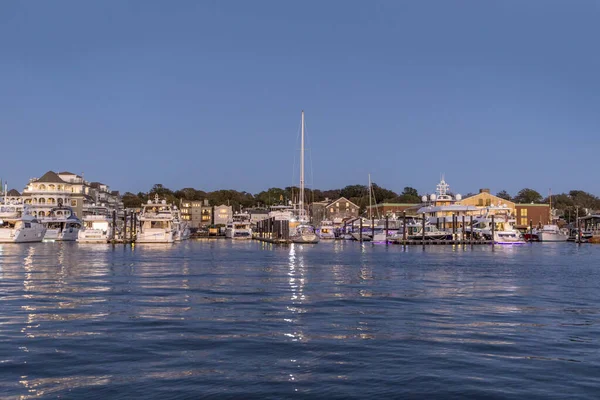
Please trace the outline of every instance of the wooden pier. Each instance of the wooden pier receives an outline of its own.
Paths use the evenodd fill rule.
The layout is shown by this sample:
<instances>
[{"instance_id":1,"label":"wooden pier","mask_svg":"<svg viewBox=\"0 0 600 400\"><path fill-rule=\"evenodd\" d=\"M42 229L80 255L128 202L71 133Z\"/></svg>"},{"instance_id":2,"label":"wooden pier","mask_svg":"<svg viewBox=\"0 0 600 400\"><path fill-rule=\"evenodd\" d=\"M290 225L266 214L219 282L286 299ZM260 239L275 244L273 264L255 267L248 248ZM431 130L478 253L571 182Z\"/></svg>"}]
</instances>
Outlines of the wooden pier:
<instances>
[{"instance_id":1,"label":"wooden pier","mask_svg":"<svg viewBox=\"0 0 600 400\"><path fill-rule=\"evenodd\" d=\"M494 244L492 240L431 240L428 239L424 240L397 240L388 242L392 244L403 245L419 245L423 246L428 245L487 245Z\"/></svg>"},{"instance_id":2,"label":"wooden pier","mask_svg":"<svg viewBox=\"0 0 600 400\"><path fill-rule=\"evenodd\" d=\"M253 239L265 242L277 244L287 244L291 243L290 236L289 220L278 220L274 218L269 218L257 222L257 227L255 232L253 235Z\"/></svg>"}]
</instances>

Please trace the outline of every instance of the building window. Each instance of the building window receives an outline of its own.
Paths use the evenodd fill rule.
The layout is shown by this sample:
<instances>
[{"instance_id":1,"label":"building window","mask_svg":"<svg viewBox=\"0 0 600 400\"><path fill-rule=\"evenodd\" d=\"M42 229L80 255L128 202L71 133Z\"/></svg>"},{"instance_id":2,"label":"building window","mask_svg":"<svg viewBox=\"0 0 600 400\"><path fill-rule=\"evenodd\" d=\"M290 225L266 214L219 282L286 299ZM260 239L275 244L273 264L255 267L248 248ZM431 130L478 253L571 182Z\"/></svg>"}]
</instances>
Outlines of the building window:
<instances>
[{"instance_id":1,"label":"building window","mask_svg":"<svg viewBox=\"0 0 600 400\"><path fill-rule=\"evenodd\" d=\"M484 202L483 204L483 199L478 199L478 206L483 206Z\"/></svg>"},{"instance_id":2,"label":"building window","mask_svg":"<svg viewBox=\"0 0 600 400\"><path fill-rule=\"evenodd\" d=\"M527 225L528 223L526 216L525 218L521 218L521 222L520 225Z\"/></svg>"},{"instance_id":3,"label":"building window","mask_svg":"<svg viewBox=\"0 0 600 400\"><path fill-rule=\"evenodd\" d=\"M334 208L332 208L334 207L330 208L330 212L333 213L334 213Z\"/></svg>"},{"instance_id":4,"label":"building window","mask_svg":"<svg viewBox=\"0 0 600 400\"><path fill-rule=\"evenodd\" d=\"M77 201L76 199L72 199L71 201L71 205L72 207L76 207L77 205Z\"/></svg>"},{"instance_id":5,"label":"building window","mask_svg":"<svg viewBox=\"0 0 600 400\"><path fill-rule=\"evenodd\" d=\"M491 199L486 199L485 203L487 207L488 206L491 206Z\"/></svg>"},{"instance_id":6,"label":"building window","mask_svg":"<svg viewBox=\"0 0 600 400\"><path fill-rule=\"evenodd\" d=\"M529 211L525 208L520 210L520 214L522 217L526 217L528 216L528 212L526 211Z\"/></svg>"}]
</instances>

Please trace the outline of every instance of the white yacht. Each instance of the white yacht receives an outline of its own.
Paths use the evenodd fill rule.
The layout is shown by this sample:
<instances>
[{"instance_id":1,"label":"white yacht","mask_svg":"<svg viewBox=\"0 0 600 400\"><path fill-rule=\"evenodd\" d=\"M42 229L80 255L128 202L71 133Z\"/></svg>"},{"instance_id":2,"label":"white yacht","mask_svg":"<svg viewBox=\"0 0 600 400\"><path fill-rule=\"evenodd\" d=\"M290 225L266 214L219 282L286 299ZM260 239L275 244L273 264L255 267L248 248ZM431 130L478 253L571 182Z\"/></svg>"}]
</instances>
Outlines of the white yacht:
<instances>
[{"instance_id":1,"label":"white yacht","mask_svg":"<svg viewBox=\"0 0 600 400\"><path fill-rule=\"evenodd\" d=\"M569 230L561 229L556 225L544 225L542 229L537 230L536 234L537 234L539 241L544 242L566 242L569 236L568 231Z\"/></svg>"},{"instance_id":2,"label":"white yacht","mask_svg":"<svg viewBox=\"0 0 600 400\"><path fill-rule=\"evenodd\" d=\"M249 213L237 213L233 215L231 220L227 223L225 235L227 238L236 239L252 239L252 231L250 217Z\"/></svg>"},{"instance_id":3,"label":"white yacht","mask_svg":"<svg viewBox=\"0 0 600 400\"><path fill-rule=\"evenodd\" d=\"M321 239L335 239L335 231L333 221L323 220L317 231L318 235Z\"/></svg>"},{"instance_id":4,"label":"white yacht","mask_svg":"<svg viewBox=\"0 0 600 400\"><path fill-rule=\"evenodd\" d=\"M156 194L154 201L148 200L147 204L143 206L142 211L139 217L140 228L136 238L136 243L172 243L175 241L177 234L175 219L173 212L173 207L164 200L160 201Z\"/></svg>"},{"instance_id":5,"label":"white yacht","mask_svg":"<svg viewBox=\"0 0 600 400\"><path fill-rule=\"evenodd\" d=\"M523 236L519 231L514 228L515 219L511 217L509 208L504 205L487 207L483 215L474 218L473 225L467 229L469 233L483 239L492 240L498 244L521 244L525 243ZM492 230L492 214L494 218L494 227Z\"/></svg>"},{"instance_id":6,"label":"white yacht","mask_svg":"<svg viewBox=\"0 0 600 400\"><path fill-rule=\"evenodd\" d=\"M290 226L290 238L293 243L319 243L319 236L317 236L314 226L310 225L308 215L307 217L304 203L305 187L304 162L305 123L304 120L304 111L302 111L301 118L301 132L300 177L300 184L298 210L298 217L297 219L298 225L294 227ZM297 222L292 219L291 222Z\"/></svg>"},{"instance_id":7,"label":"white yacht","mask_svg":"<svg viewBox=\"0 0 600 400\"><path fill-rule=\"evenodd\" d=\"M83 217L83 229L80 230L78 236L77 241L81 243L106 243L112 238L112 223L110 217L107 215L99 214L97 215L88 215Z\"/></svg>"},{"instance_id":8,"label":"white yacht","mask_svg":"<svg viewBox=\"0 0 600 400\"><path fill-rule=\"evenodd\" d=\"M12 205L0 206L0 243L12 243L41 242L44 238L46 228L39 221L29 213L27 209Z\"/></svg>"},{"instance_id":9,"label":"white yacht","mask_svg":"<svg viewBox=\"0 0 600 400\"><path fill-rule=\"evenodd\" d=\"M71 207L59 206L51 209L48 216L40 218L42 223L46 229L44 240L49 241L76 241L78 237L79 232L82 227L82 222L74 213Z\"/></svg>"}]
</instances>

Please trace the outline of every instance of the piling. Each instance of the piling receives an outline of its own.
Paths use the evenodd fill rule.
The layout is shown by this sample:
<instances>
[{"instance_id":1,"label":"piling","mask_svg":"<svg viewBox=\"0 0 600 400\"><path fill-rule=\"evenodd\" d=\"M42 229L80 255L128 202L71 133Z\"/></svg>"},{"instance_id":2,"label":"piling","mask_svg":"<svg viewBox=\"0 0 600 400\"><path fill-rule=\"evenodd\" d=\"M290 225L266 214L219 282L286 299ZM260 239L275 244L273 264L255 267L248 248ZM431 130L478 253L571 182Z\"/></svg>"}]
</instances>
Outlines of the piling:
<instances>
[{"instance_id":1,"label":"piling","mask_svg":"<svg viewBox=\"0 0 600 400\"><path fill-rule=\"evenodd\" d=\"M471 246L473 243L474 230L473 227L473 217L471 214L470 219L470 239L469 239Z\"/></svg>"},{"instance_id":2,"label":"piling","mask_svg":"<svg viewBox=\"0 0 600 400\"><path fill-rule=\"evenodd\" d=\"M452 217L452 224L453 240L457 239L456 238L456 221L457 219L455 214L453 214Z\"/></svg>"},{"instance_id":3,"label":"piling","mask_svg":"<svg viewBox=\"0 0 600 400\"><path fill-rule=\"evenodd\" d=\"M492 232L492 245L494 245L495 241L495 228L494 215L491 216Z\"/></svg>"},{"instance_id":4,"label":"piling","mask_svg":"<svg viewBox=\"0 0 600 400\"><path fill-rule=\"evenodd\" d=\"M422 234L423 248L425 245L425 214L423 214L422 225Z\"/></svg>"},{"instance_id":5,"label":"piling","mask_svg":"<svg viewBox=\"0 0 600 400\"><path fill-rule=\"evenodd\" d=\"M390 216L386 215L385 220L385 234L386 246L388 242L387 238L388 238L389 217Z\"/></svg>"},{"instance_id":6,"label":"piling","mask_svg":"<svg viewBox=\"0 0 600 400\"><path fill-rule=\"evenodd\" d=\"M466 240L465 239L465 217L463 214L462 219L462 241Z\"/></svg>"},{"instance_id":7,"label":"piling","mask_svg":"<svg viewBox=\"0 0 600 400\"><path fill-rule=\"evenodd\" d=\"M130 222L129 239L131 241L133 241L134 222L135 218L135 214L133 211L130 216Z\"/></svg>"},{"instance_id":8,"label":"piling","mask_svg":"<svg viewBox=\"0 0 600 400\"><path fill-rule=\"evenodd\" d=\"M113 224L112 229L111 238L114 243L115 240L116 230L117 226L116 219L116 210L113 210L112 215Z\"/></svg>"},{"instance_id":9,"label":"piling","mask_svg":"<svg viewBox=\"0 0 600 400\"><path fill-rule=\"evenodd\" d=\"M373 241L375 234L374 217L371 217L371 235Z\"/></svg>"},{"instance_id":10,"label":"piling","mask_svg":"<svg viewBox=\"0 0 600 400\"><path fill-rule=\"evenodd\" d=\"M122 236L123 241L125 241L127 237L127 210L124 210L124 220Z\"/></svg>"},{"instance_id":11,"label":"piling","mask_svg":"<svg viewBox=\"0 0 600 400\"><path fill-rule=\"evenodd\" d=\"M407 212L403 211L403 240L405 241L407 240L407 236L406 219L406 213Z\"/></svg>"},{"instance_id":12,"label":"piling","mask_svg":"<svg viewBox=\"0 0 600 400\"><path fill-rule=\"evenodd\" d=\"M533 242L533 223L532 219L530 219L529 226L529 230L530 234L529 241L532 242Z\"/></svg>"},{"instance_id":13,"label":"piling","mask_svg":"<svg viewBox=\"0 0 600 400\"><path fill-rule=\"evenodd\" d=\"M362 218L360 218L359 231L359 241L362 242L362 229L363 227Z\"/></svg>"}]
</instances>

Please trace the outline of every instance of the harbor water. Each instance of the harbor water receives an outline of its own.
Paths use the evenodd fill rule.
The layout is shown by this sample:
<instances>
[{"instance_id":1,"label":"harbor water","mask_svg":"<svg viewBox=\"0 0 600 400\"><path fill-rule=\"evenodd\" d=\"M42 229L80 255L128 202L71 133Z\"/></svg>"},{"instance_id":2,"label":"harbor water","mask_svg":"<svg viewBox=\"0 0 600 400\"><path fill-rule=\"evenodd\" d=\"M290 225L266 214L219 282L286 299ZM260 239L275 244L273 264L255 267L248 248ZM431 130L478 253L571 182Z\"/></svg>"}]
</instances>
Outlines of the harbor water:
<instances>
[{"instance_id":1,"label":"harbor water","mask_svg":"<svg viewBox=\"0 0 600 400\"><path fill-rule=\"evenodd\" d=\"M0 244L0 399L48 398L173 399L198 398L466 398L599 398L600 390L600 246L538 243L515 246L390 246L344 241L323 242L317 245L278 246L252 241L209 240L166 245L85 245L73 243Z\"/></svg>"}]
</instances>

